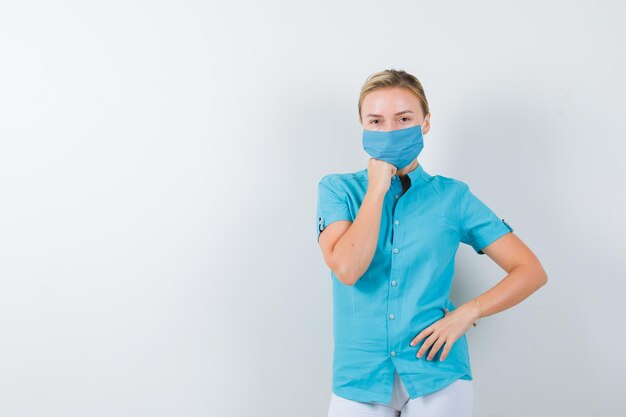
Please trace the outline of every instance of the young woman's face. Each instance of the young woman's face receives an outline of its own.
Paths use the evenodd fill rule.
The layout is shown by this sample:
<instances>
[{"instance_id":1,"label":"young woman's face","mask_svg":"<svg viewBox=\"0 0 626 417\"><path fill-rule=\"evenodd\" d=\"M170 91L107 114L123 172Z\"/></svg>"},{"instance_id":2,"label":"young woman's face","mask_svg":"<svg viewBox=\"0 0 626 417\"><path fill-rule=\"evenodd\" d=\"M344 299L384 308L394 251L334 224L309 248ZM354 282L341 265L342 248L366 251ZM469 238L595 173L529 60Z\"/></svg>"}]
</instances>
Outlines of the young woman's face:
<instances>
[{"instance_id":1,"label":"young woman's face","mask_svg":"<svg viewBox=\"0 0 626 417\"><path fill-rule=\"evenodd\" d=\"M424 116L418 98L406 88L389 87L376 90L369 93L364 98L361 109L363 129L370 130L391 131L414 126L418 124L422 125L422 131L424 135L428 132L430 124L428 115L425 125L424 122Z\"/></svg>"}]
</instances>

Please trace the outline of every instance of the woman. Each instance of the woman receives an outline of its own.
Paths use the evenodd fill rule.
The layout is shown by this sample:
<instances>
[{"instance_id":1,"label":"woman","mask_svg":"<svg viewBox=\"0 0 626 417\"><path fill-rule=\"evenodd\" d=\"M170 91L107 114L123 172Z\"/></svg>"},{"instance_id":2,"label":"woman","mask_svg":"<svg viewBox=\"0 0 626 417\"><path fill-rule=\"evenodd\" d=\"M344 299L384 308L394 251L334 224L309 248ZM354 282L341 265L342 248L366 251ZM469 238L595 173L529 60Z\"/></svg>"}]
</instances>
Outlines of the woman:
<instances>
[{"instance_id":1,"label":"woman","mask_svg":"<svg viewBox=\"0 0 626 417\"><path fill-rule=\"evenodd\" d=\"M370 156L367 168L356 172L325 175L318 184L318 239L324 259L330 269L333 286L333 326L334 342L332 391L328 417L373 416L472 416L474 403L473 381L465 333L483 317L495 314L519 303L547 282L547 275L532 251L513 233L513 229L474 194L466 183L450 177L429 174L416 159L423 147L423 136L430 130L430 111L421 83L406 71L386 70L369 76L362 88L358 108L363 131L363 147ZM471 245L478 254L485 254L508 273L499 284L456 308L449 299L456 252L460 242Z\"/></svg>"}]
</instances>

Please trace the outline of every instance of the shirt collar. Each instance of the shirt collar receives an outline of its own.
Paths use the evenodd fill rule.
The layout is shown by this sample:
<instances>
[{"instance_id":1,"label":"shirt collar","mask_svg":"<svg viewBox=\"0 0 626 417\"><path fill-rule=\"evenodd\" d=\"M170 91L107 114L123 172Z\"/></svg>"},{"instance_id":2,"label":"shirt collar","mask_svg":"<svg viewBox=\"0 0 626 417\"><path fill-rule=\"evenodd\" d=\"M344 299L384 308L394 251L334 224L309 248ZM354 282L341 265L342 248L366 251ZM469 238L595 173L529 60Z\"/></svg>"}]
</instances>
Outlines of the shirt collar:
<instances>
[{"instance_id":1,"label":"shirt collar","mask_svg":"<svg viewBox=\"0 0 626 417\"><path fill-rule=\"evenodd\" d=\"M411 180L411 183L423 182L427 180L429 176L429 174L425 172L425 171L421 162L418 162L418 166L416 168L409 172L407 174Z\"/></svg>"}]
</instances>

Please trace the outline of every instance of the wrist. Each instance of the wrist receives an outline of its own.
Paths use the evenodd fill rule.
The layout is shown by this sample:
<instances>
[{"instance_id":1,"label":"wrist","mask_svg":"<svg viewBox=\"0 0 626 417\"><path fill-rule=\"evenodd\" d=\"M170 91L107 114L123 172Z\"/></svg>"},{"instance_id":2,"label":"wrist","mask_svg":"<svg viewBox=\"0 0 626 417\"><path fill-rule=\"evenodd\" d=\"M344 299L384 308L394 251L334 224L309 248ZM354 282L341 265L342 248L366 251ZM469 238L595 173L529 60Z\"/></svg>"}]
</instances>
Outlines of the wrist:
<instances>
[{"instance_id":1,"label":"wrist","mask_svg":"<svg viewBox=\"0 0 626 417\"><path fill-rule=\"evenodd\" d=\"M476 299L478 298L474 298L468 302L472 305L474 313L474 316L472 322L473 326L476 327L482 316L482 307L479 300Z\"/></svg>"}]
</instances>

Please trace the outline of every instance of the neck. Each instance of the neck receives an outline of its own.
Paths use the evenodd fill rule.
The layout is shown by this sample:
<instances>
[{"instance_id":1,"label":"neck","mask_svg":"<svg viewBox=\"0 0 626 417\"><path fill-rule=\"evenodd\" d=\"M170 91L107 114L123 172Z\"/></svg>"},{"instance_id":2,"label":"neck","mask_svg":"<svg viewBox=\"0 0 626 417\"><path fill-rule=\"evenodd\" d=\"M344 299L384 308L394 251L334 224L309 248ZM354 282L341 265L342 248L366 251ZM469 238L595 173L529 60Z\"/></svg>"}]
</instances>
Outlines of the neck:
<instances>
[{"instance_id":1,"label":"neck","mask_svg":"<svg viewBox=\"0 0 626 417\"><path fill-rule=\"evenodd\" d=\"M419 164L416 158L411 164L397 171L396 174L399 176L397 177L402 177L404 176L408 173L416 169Z\"/></svg>"}]
</instances>

